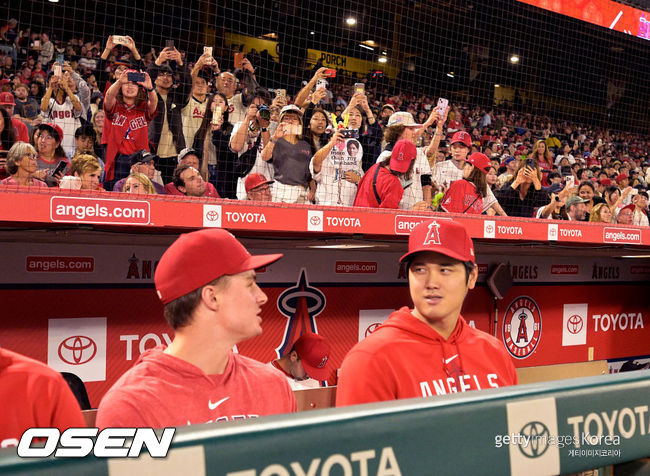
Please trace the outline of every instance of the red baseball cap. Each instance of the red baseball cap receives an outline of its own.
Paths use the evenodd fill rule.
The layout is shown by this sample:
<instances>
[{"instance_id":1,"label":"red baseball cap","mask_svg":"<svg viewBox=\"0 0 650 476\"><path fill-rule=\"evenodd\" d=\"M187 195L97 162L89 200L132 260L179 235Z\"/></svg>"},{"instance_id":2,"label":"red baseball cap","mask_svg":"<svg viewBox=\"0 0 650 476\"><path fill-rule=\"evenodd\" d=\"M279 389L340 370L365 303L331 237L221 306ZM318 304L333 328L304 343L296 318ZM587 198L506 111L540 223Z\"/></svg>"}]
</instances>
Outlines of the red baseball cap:
<instances>
[{"instance_id":1,"label":"red baseball cap","mask_svg":"<svg viewBox=\"0 0 650 476\"><path fill-rule=\"evenodd\" d=\"M616 182L619 183L626 179L628 179L628 175L624 173L623 173L616 175Z\"/></svg>"},{"instance_id":2,"label":"red baseball cap","mask_svg":"<svg viewBox=\"0 0 650 476\"><path fill-rule=\"evenodd\" d=\"M14 95L10 92L3 92L1 93L0 94L0 105L15 105L15 100Z\"/></svg>"},{"instance_id":3,"label":"red baseball cap","mask_svg":"<svg viewBox=\"0 0 650 476\"><path fill-rule=\"evenodd\" d=\"M484 154L479 152L475 152L468 157L467 161L482 171L482 172L487 173L487 170L491 165L490 159Z\"/></svg>"},{"instance_id":4,"label":"red baseball cap","mask_svg":"<svg viewBox=\"0 0 650 476\"><path fill-rule=\"evenodd\" d=\"M54 132L58 137L58 141L61 142L63 138L63 131L59 125L52 123L42 123L44 124L40 124L37 128L39 130L46 130L51 133Z\"/></svg>"},{"instance_id":5,"label":"red baseball cap","mask_svg":"<svg viewBox=\"0 0 650 476\"><path fill-rule=\"evenodd\" d=\"M402 139L396 143L392 151L389 164L392 171L403 173L409 169L410 163L414 160L417 155L417 150L415 146L410 140Z\"/></svg>"},{"instance_id":6,"label":"red baseball cap","mask_svg":"<svg viewBox=\"0 0 650 476\"><path fill-rule=\"evenodd\" d=\"M612 181L608 178L602 178L599 183L604 186L608 186L612 185Z\"/></svg>"},{"instance_id":7,"label":"red baseball cap","mask_svg":"<svg viewBox=\"0 0 650 476\"><path fill-rule=\"evenodd\" d=\"M166 304L199 288L224 275L232 275L266 266L281 258L283 254L273 254L252 256L240 242L228 231L221 229L205 229L181 235L165 252L156 269L154 279L157 292L162 302Z\"/></svg>"},{"instance_id":8,"label":"red baseball cap","mask_svg":"<svg viewBox=\"0 0 650 476\"><path fill-rule=\"evenodd\" d=\"M475 263L475 254L472 240L469 235L464 226L453 220L449 219L434 219L429 221L425 221L417 225L411 232L409 239L409 248L408 252L400 258L400 262L406 261L416 253L424 251L432 251L462 261L470 261Z\"/></svg>"},{"instance_id":9,"label":"red baseball cap","mask_svg":"<svg viewBox=\"0 0 650 476\"><path fill-rule=\"evenodd\" d=\"M294 342L294 348L300 359L303 366L309 377L320 381L327 380L330 375L331 371L329 367L329 357L331 348L326 338L314 333L309 332L304 334Z\"/></svg>"},{"instance_id":10,"label":"red baseball cap","mask_svg":"<svg viewBox=\"0 0 650 476\"><path fill-rule=\"evenodd\" d=\"M457 131L452 137L450 144L451 145L458 142L462 143L469 148L471 148L472 143L470 134L464 131Z\"/></svg>"},{"instance_id":11,"label":"red baseball cap","mask_svg":"<svg viewBox=\"0 0 650 476\"><path fill-rule=\"evenodd\" d=\"M262 185L267 184L275 182L266 178L263 174L258 173L254 173L247 176L245 182L245 189L247 193L256 188Z\"/></svg>"}]
</instances>

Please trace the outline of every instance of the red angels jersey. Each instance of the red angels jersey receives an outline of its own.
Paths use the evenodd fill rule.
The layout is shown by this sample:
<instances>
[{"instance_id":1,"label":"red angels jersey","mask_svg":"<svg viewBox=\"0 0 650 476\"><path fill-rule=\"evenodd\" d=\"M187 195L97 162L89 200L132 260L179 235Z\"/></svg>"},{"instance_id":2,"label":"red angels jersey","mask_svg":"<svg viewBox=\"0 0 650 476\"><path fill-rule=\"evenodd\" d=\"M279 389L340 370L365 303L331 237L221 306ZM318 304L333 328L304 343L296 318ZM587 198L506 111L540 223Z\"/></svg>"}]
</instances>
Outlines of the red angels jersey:
<instances>
[{"instance_id":1,"label":"red angels jersey","mask_svg":"<svg viewBox=\"0 0 650 476\"><path fill-rule=\"evenodd\" d=\"M111 124L108 130L104 130L107 145L106 162L106 180L112 180L114 176L114 163L115 155L119 153L129 155L143 149L149 151L148 138L148 124L158 112L149 115L145 100L130 107L117 101L111 110L105 110L107 121Z\"/></svg>"},{"instance_id":2,"label":"red angels jersey","mask_svg":"<svg viewBox=\"0 0 650 476\"><path fill-rule=\"evenodd\" d=\"M477 192L474 184L466 180L457 180L451 184L441 202L441 206L445 211L455 213L481 214L483 210L483 200Z\"/></svg>"},{"instance_id":3,"label":"red angels jersey","mask_svg":"<svg viewBox=\"0 0 650 476\"><path fill-rule=\"evenodd\" d=\"M456 327L447 340L426 324L413 316L409 308L403 307L392 314L377 330L353 347L343 361L337 387L336 405L340 406L408 398L434 396L513 385L517 384L517 375L511 358L500 341L486 333L469 326L461 315Z\"/></svg>"}]
</instances>

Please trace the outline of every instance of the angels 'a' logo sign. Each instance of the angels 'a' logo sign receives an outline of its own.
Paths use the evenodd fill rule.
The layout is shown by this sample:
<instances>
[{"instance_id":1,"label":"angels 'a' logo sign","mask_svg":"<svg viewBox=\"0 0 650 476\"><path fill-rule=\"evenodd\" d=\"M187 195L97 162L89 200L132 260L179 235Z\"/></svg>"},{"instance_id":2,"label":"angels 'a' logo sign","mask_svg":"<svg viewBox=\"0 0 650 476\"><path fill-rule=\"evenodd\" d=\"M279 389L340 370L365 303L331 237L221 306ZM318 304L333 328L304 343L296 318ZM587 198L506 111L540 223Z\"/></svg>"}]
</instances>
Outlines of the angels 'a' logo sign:
<instances>
[{"instance_id":1,"label":"angels 'a' logo sign","mask_svg":"<svg viewBox=\"0 0 650 476\"><path fill-rule=\"evenodd\" d=\"M423 242L423 245L428 245L432 244L439 245L440 243L439 231L440 225L436 221L432 221L434 222L429 223L427 233Z\"/></svg>"},{"instance_id":2,"label":"angels 'a' logo sign","mask_svg":"<svg viewBox=\"0 0 650 476\"><path fill-rule=\"evenodd\" d=\"M531 355L540 341L542 329L542 322L541 313L538 306L534 300L527 296L519 296L509 305L504 317L503 328L503 340L508 350L512 356L518 359L524 359Z\"/></svg>"}]
</instances>

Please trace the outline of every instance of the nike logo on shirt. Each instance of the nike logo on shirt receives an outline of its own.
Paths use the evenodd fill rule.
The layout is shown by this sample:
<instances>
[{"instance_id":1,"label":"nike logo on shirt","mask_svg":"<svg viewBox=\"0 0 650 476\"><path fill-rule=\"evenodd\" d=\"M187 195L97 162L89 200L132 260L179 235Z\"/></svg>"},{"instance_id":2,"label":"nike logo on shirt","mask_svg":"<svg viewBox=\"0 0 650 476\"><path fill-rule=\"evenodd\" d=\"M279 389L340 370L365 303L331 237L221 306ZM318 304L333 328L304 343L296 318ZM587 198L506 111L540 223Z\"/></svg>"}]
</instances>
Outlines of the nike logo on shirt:
<instances>
[{"instance_id":1,"label":"nike logo on shirt","mask_svg":"<svg viewBox=\"0 0 650 476\"><path fill-rule=\"evenodd\" d=\"M449 358L444 360L444 363L447 364L448 364L457 357L458 357L458 354L455 355Z\"/></svg>"},{"instance_id":2,"label":"nike logo on shirt","mask_svg":"<svg viewBox=\"0 0 650 476\"><path fill-rule=\"evenodd\" d=\"M214 403L211 402L211 400L209 400L208 405L209 409L212 410L216 409L219 406L231 397L229 396L228 396Z\"/></svg>"}]
</instances>

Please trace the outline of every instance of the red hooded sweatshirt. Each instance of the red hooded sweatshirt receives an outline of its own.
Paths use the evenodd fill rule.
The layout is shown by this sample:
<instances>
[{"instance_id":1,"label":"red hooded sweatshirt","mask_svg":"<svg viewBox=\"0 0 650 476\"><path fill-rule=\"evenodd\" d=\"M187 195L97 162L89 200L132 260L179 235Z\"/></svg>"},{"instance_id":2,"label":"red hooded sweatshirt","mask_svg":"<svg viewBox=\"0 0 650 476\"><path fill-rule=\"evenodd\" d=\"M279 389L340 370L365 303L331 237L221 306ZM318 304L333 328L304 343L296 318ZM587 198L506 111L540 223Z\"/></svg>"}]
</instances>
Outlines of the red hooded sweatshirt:
<instances>
[{"instance_id":1,"label":"red hooded sweatshirt","mask_svg":"<svg viewBox=\"0 0 650 476\"><path fill-rule=\"evenodd\" d=\"M410 308L404 307L394 313L372 334L352 348L343 361L337 388L336 405L341 406L381 401L439 395L513 385L517 384L517 375L511 358L500 341L486 333L471 327L460 315L455 329L447 340L429 326L412 315Z\"/></svg>"}]
</instances>

